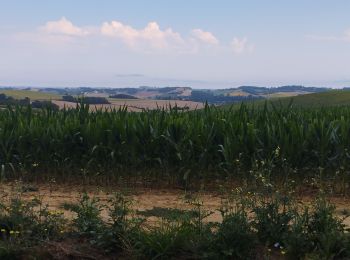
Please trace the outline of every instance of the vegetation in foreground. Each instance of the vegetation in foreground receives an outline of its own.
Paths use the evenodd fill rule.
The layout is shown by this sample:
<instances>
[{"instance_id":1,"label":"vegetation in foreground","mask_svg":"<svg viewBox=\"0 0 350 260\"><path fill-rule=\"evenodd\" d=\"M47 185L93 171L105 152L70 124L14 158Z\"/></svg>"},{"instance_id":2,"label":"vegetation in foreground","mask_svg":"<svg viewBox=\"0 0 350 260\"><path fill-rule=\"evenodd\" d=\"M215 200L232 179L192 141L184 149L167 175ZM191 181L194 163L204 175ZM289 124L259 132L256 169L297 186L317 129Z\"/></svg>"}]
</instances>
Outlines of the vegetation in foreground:
<instances>
[{"instance_id":1,"label":"vegetation in foreground","mask_svg":"<svg viewBox=\"0 0 350 260\"><path fill-rule=\"evenodd\" d=\"M181 111L175 107L168 111L164 110L146 111L138 113L127 112L126 108L117 110L102 110L90 112L88 105L82 105L75 109L68 109L57 111L49 108L34 110L30 107L10 107L0 111L0 175L2 179L20 177L31 179L43 177L60 177L57 179L103 177L116 180L131 176L181 181L187 183L192 179L211 177L222 179L227 177L250 178L252 171L267 172L282 179L288 176L305 177L322 176L331 180L336 179L341 180L340 189L345 192L350 182L349 167L350 163L350 107L302 108L268 105L258 108L242 104L237 110L234 106L228 110L207 106L203 110L189 111Z\"/></svg>"},{"instance_id":2,"label":"vegetation in foreground","mask_svg":"<svg viewBox=\"0 0 350 260\"><path fill-rule=\"evenodd\" d=\"M23 259L29 255L35 259L113 259L117 258L128 259L346 259L350 258L350 236L342 220L335 215L335 207L329 203L322 192L317 197L311 205L296 203L293 187L285 185L278 189L261 175L256 177L256 185L222 192L222 203L219 209L223 221L212 223L205 220L213 213L204 209L199 197L189 194L184 195L184 202L188 204L190 210L159 209L137 212L131 209L132 200L121 193L114 194L108 202L101 203L97 197L90 197L84 192L78 202L61 205L64 209L74 212L74 219L66 219L62 211L52 210L38 198L23 200L20 192L8 198L2 198L0 205L0 259ZM148 224L144 216L158 216L158 222ZM100 213L104 210L108 212L108 219L103 219Z\"/></svg>"}]
</instances>

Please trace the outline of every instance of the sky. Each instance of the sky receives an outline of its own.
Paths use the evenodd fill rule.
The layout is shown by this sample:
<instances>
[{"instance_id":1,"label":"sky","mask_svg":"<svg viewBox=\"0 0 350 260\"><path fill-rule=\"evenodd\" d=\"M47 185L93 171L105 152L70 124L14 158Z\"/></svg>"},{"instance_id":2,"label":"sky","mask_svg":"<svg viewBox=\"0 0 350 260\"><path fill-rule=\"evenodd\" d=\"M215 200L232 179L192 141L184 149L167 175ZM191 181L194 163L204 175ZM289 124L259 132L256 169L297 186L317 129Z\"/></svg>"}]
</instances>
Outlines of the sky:
<instances>
[{"instance_id":1,"label":"sky","mask_svg":"<svg viewBox=\"0 0 350 260\"><path fill-rule=\"evenodd\" d=\"M197 88L223 88L244 85L274 86L295 84L309 86L342 87L350 86L350 0L214 0L167 0L138 1L100 0L37 0L33 1L17 0L0 0L0 86L76 87L80 86L103 87L133 87L142 85L155 86L187 86Z\"/></svg>"}]
</instances>

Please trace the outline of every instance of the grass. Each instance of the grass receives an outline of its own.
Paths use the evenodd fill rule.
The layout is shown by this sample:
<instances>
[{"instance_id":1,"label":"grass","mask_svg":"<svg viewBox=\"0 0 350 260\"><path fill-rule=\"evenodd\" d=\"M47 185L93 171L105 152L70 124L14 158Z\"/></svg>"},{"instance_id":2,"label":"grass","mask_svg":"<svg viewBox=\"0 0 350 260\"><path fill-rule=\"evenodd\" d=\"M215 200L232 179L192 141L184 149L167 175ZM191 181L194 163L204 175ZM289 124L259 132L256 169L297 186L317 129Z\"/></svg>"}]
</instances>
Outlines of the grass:
<instances>
[{"instance_id":1,"label":"grass","mask_svg":"<svg viewBox=\"0 0 350 260\"><path fill-rule=\"evenodd\" d=\"M193 217L197 214L196 213L195 211L179 209L170 208L154 207L151 209L141 211L137 211L137 214L146 217L156 217L166 219L176 219L180 218L184 216L188 216Z\"/></svg>"},{"instance_id":2,"label":"grass","mask_svg":"<svg viewBox=\"0 0 350 260\"><path fill-rule=\"evenodd\" d=\"M306 107L310 107L315 106L315 107L328 106L337 106L350 105L350 91L348 90L332 90L334 91L330 91L319 93L315 93L296 96L292 98L285 98L272 101L278 103L280 100L283 104L287 104L292 100L294 106Z\"/></svg>"},{"instance_id":3,"label":"grass","mask_svg":"<svg viewBox=\"0 0 350 260\"><path fill-rule=\"evenodd\" d=\"M51 93L47 93L39 91L25 90L4 90L0 89L0 93L2 93L8 96L12 97L16 99L23 99L26 97L30 98L30 100L49 100L60 99L63 97L62 96L55 94Z\"/></svg>"},{"instance_id":4,"label":"grass","mask_svg":"<svg viewBox=\"0 0 350 260\"><path fill-rule=\"evenodd\" d=\"M348 259L350 255L350 237L341 219L336 216L334 207L326 198L324 193L319 193L312 204L300 204L294 195L295 191L286 181L281 187L269 182L261 182L263 177L256 177L257 186L248 186L231 190L226 190L221 193L222 202L217 211L221 211L222 221L213 223L206 221L206 218L212 214L204 209L199 196L186 202L189 210L182 212L156 208L146 213L150 215L157 215L157 221L152 224L146 222L142 212L137 212L131 208L133 201L121 193L111 195L108 201L103 202L96 198L83 193L78 201L66 204L65 208L73 212L73 219L65 219L61 211L49 210L49 205L44 205L40 199L23 200L20 192L10 197L3 197L0 201L0 259L21 259L27 255L35 255L37 259L47 259L85 257L89 255L91 259L115 259L121 257L128 259L253 259L259 257L265 259L308 259ZM108 219L101 218L101 211L108 212Z\"/></svg>"},{"instance_id":5,"label":"grass","mask_svg":"<svg viewBox=\"0 0 350 260\"><path fill-rule=\"evenodd\" d=\"M314 93L298 95L290 97L278 97L272 96L268 101L264 100L250 101L245 103L248 105L253 106L257 108L263 108L266 102L270 105L273 104L276 106L283 106L288 107L291 103L293 107L302 108L318 108L327 107L346 106L350 105L350 90L334 90L318 93ZM238 108L240 105L235 103L234 107ZM225 105L222 107L226 108L230 107L230 105Z\"/></svg>"}]
</instances>

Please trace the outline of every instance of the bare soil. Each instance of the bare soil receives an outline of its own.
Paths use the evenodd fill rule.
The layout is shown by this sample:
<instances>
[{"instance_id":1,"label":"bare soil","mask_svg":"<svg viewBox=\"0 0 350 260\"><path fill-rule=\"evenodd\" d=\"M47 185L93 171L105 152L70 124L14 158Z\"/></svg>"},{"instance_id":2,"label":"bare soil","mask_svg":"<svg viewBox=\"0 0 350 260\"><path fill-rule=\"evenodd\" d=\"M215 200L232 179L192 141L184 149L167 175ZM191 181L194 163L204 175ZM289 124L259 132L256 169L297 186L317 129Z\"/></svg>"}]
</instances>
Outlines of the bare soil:
<instances>
[{"instance_id":1,"label":"bare soil","mask_svg":"<svg viewBox=\"0 0 350 260\"><path fill-rule=\"evenodd\" d=\"M111 99L111 104L90 105L90 109L94 110L95 109L114 109L112 108L118 109L121 107L127 106L129 111L134 112L138 112L144 110L150 110L159 108L163 108L167 109L171 106L172 107L178 106L180 108L188 107L191 110L200 109L204 107L203 103L189 101L175 100L159 100L137 99L133 100ZM75 108L77 103L56 100L51 101L61 108Z\"/></svg>"},{"instance_id":2,"label":"bare soil","mask_svg":"<svg viewBox=\"0 0 350 260\"><path fill-rule=\"evenodd\" d=\"M44 203L49 205L50 209L55 210L61 210L64 203L73 203L78 201L84 191L85 192L100 199L101 204L108 204L108 200L112 197L115 192L125 191L119 187L115 187L83 186L55 184L26 184L15 182L0 184L0 198L3 199L9 198L14 195L20 195L24 199L31 199L35 197L41 198ZM189 209L194 207L185 202L185 192L177 189L138 189L127 191L128 196L134 201L132 208L138 211L150 210L154 208ZM222 220L220 212L218 210L221 205L221 197L214 192L195 194L195 196L203 203L203 208L208 211L213 212L205 221L218 222ZM336 206L338 217L344 217L344 211L350 212L350 197L334 197L329 198L332 203ZM307 195L300 195L300 201L306 205L312 204L313 196ZM152 216L147 218L147 222L154 222L158 219ZM64 211L65 217L72 218L72 212ZM108 219L108 215L106 210L102 211L103 219ZM344 222L350 228L350 218L346 218Z\"/></svg>"}]
</instances>

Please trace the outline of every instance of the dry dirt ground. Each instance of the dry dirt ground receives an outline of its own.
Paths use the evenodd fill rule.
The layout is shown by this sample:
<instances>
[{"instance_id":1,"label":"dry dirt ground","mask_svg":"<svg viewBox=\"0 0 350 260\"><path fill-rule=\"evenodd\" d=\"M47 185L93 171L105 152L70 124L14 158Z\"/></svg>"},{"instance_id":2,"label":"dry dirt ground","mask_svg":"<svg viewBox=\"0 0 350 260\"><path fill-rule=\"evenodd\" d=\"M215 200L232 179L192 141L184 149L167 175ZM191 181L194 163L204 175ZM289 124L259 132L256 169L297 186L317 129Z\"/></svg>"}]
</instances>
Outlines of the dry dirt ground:
<instances>
[{"instance_id":1,"label":"dry dirt ground","mask_svg":"<svg viewBox=\"0 0 350 260\"><path fill-rule=\"evenodd\" d=\"M101 204L108 204L108 200L113 196L113 193L123 191L119 188L88 186L84 187L80 186L51 184L26 184L15 182L0 185L0 199L10 198L12 195L21 194L23 199L30 199L36 197L41 198L45 204L49 205L50 209L55 210L61 210L64 203L73 203L78 201L83 192L87 192L90 196L94 196L100 199ZM192 206L185 202L185 192L180 190L175 190L155 189L151 190L145 189L137 189L133 190L128 190L126 194L134 201L132 208L139 211L150 210L154 208L190 209ZM221 222L219 209L222 201L221 196L212 192L206 193L194 194L203 204L203 209L213 212L205 221ZM350 212L350 197L330 197L330 201L336 205L338 217L344 217L344 211ZM309 195L300 197L300 201L308 205L314 200ZM156 222L157 218L152 216L147 218L147 222ZM71 212L64 211L65 217L72 218ZM344 222L350 228L350 218L346 218ZM106 220L108 217L106 211L102 211L102 215Z\"/></svg>"},{"instance_id":2,"label":"dry dirt ground","mask_svg":"<svg viewBox=\"0 0 350 260\"><path fill-rule=\"evenodd\" d=\"M189 101L173 100L149 100L145 99L125 100L111 99L111 104L101 105L90 105L90 109L101 109L99 108L108 109L114 109L112 108L118 109L124 106L128 106L128 111L137 112L141 111L145 109L151 109L164 108L168 110L169 106L174 107L175 105L181 108L187 107L191 110L200 109L204 107L203 103ZM77 103L63 101L53 100L52 102L59 106L61 108L75 108Z\"/></svg>"}]
</instances>

